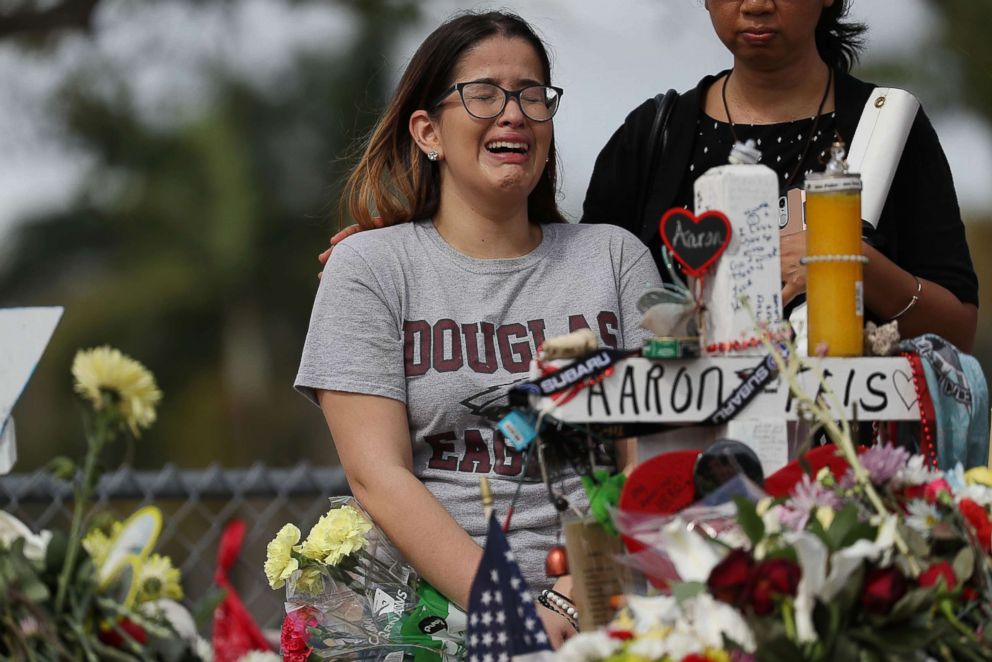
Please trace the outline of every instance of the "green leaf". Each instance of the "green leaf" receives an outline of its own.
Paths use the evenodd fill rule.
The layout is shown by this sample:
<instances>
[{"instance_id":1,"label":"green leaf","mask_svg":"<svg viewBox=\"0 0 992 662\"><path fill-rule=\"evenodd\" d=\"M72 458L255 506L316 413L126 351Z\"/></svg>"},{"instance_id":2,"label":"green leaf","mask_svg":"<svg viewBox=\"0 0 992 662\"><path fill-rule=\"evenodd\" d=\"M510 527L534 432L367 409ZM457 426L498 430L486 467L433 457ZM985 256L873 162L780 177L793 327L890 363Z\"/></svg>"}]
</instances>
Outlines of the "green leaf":
<instances>
[{"instance_id":1,"label":"green leaf","mask_svg":"<svg viewBox=\"0 0 992 662\"><path fill-rule=\"evenodd\" d=\"M194 621L199 627L210 623L217 608L229 592L225 589L215 585L197 602L191 611Z\"/></svg>"},{"instance_id":2,"label":"green leaf","mask_svg":"<svg viewBox=\"0 0 992 662\"><path fill-rule=\"evenodd\" d=\"M761 541L764 536L765 530L764 524L760 517L757 513L755 504L743 497L738 496L733 498L737 507L738 517L738 523L753 545L757 545Z\"/></svg>"},{"instance_id":3,"label":"green leaf","mask_svg":"<svg viewBox=\"0 0 992 662\"><path fill-rule=\"evenodd\" d=\"M707 586L702 582L674 582L669 585L673 596L680 604L705 592Z\"/></svg>"},{"instance_id":4,"label":"green leaf","mask_svg":"<svg viewBox=\"0 0 992 662\"><path fill-rule=\"evenodd\" d=\"M903 538L906 542L912 554L919 558L924 558L928 556L930 552L929 544L920 532L911 527L905 526L900 522L898 529Z\"/></svg>"},{"instance_id":5,"label":"green leaf","mask_svg":"<svg viewBox=\"0 0 992 662\"><path fill-rule=\"evenodd\" d=\"M827 531L827 542L831 550L837 550L841 548L848 535L858 522L858 515L857 506L852 503L848 503L837 512Z\"/></svg>"},{"instance_id":6,"label":"green leaf","mask_svg":"<svg viewBox=\"0 0 992 662\"><path fill-rule=\"evenodd\" d=\"M974 551L971 546L965 546L957 553L952 564L957 584L959 586L968 581L974 572L976 559Z\"/></svg>"},{"instance_id":7,"label":"green leaf","mask_svg":"<svg viewBox=\"0 0 992 662\"><path fill-rule=\"evenodd\" d=\"M845 615L853 612L854 607L861 595L864 578L866 572L864 564L861 564L850 576L844 586L834 597L833 602L841 611L840 613Z\"/></svg>"},{"instance_id":8,"label":"green leaf","mask_svg":"<svg viewBox=\"0 0 992 662\"><path fill-rule=\"evenodd\" d=\"M894 605L891 611L879 620L879 624L890 624L906 620L917 614L927 612L934 601L936 596L936 591L934 587L911 589Z\"/></svg>"}]
</instances>

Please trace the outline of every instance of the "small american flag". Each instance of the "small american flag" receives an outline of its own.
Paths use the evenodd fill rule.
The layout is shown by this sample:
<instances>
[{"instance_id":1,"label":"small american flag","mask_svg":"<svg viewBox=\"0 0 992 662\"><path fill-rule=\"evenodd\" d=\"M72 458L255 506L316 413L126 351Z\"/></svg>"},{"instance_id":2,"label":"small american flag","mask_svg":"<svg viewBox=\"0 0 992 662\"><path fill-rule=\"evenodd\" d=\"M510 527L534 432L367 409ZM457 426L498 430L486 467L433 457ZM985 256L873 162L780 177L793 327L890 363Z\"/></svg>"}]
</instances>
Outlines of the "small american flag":
<instances>
[{"instance_id":1,"label":"small american flag","mask_svg":"<svg viewBox=\"0 0 992 662\"><path fill-rule=\"evenodd\" d=\"M466 641L469 662L535 662L552 659L549 641L534 605L534 601L495 516L491 515L485 550L470 591Z\"/></svg>"}]
</instances>

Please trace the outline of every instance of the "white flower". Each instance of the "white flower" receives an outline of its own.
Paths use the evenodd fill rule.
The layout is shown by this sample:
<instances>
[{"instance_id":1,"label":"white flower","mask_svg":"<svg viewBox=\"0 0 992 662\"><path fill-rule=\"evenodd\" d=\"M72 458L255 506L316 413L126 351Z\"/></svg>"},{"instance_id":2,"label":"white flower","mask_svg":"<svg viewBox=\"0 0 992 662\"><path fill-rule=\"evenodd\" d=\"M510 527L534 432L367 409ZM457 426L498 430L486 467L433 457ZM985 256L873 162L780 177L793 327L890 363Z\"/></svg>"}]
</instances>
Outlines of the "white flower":
<instances>
[{"instance_id":1,"label":"white flower","mask_svg":"<svg viewBox=\"0 0 992 662\"><path fill-rule=\"evenodd\" d=\"M10 547L18 539L25 539L24 556L28 559L34 561L40 561L44 559L48 544L52 536L50 531L43 531L39 534L35 534L20 520L5 511L0 510L0 545Z\"/></svg>"},{"instance_id":2,"label":"white flower","mask_svg":"<svg viewBox=\"0 0 992 662\"><path fill-rule=\"evenodd\" d=\"M674 597L665 595L651 596L641 596L631 595L626 597L627 604L634 621L634 631L639 633L648 631L661 626L669 625L678 618L680 611L677 601Z\"/></svg>"},{"instance_id":3,"label":"white flower","mask_svg":"<svg viewBox=\"0 0 992 662\"><path fill-rule=\"evenodd\" d=\"M987 507L992 506L992 489L984 485L976 484L972 483L967 485L960 490L954 492L956 502L958 503L965 499L969 499L983 506Z\"/></svg>"},{"instance_id":4,"label":"white flower","mask_svg":"<svg viewBox=\"0 0 992 662\"><path fill-rule=\"evenodd\" d=\"M952 469L944 472L944 478L950 487L953 494L956 494L964 488L967 484L964 467L959 461Z\"/></svg>"},{"instance_id":5,"label":"white flower","mask_svg":"<svg viewBox=\"0 0 992 662\"><path fill-rule=\"evenodd\" d=\"M756 649L753 634L741 614L730 605L716 600L706 592L690 600L686 607L687 619L692 622L695 634L705 648L720 649L724 648L724 637L736 642L747 652L752 652Z\"/></svg>"},{"instance_id":6,"label":"white flower","mask_svg":"<svg viewBox=\"0 0 992 662\"><path fill-rule=\"evenodd\" d=\"M899 470L893 479L894 485L907 485L911 486L928 484L941 476L940 472L929 468L927 465L926 460L922 455L915 455L910 458L905 466Z\"/></svg>"},{"instance_id":7,"label":"white flower","mask_svg":"<svg viewBox=\"0 0 992 662\"><path fill-rule=\"evenodd\" d=\"M663 528L660 535L661 545L669 556L681 579L686 582L695 581L705 582L709 576L712 569L720 560L721 556L709 543L700 536L689 529L685 521L677 517Z\"/></svg>"},{"instance_id":8,"label":"white flower","mask_svg":"<svg viewBox=\"0 0 992 662\"><path fill-rule=\"evenodd\" d=\"M812 616L816 597L822 590L825 583L828 551L825 545L819 537L806 531L801 531L789 536L788 539L796 551L801 570L801 577L794 603L797 638L801 642L811 642L817 639L816 631L812 621Z\"/></svg>"},{"instance_id":9,"label":"white flower","mask_svg":"<svg viewBox=\"0 0 992 662\"><path fill-rule=\"evenodd\" d=\"M580 633L567 640L557 652L555 659L564 662L596 662L610 656L621 647L621 642L612 638L604 631L599 630L592 632Z\"/></svg>"},{"instance_id":10,"label":"white flower","mask_svg":"<svg viewBox=\"0 0 992 662\"><path fill-rule=\"evenodd\" d=\"M909 502L907 509L909 514L906 519L906 525L915 530L928 537L931 531L941 520L940 514L936 506L919 499L916 499Z\"/></svg>"},{"instance_id":11,"label":"white flower","mask_svg":"<svg viewBox=\"0 0 992 662\"><path fill-rule=\"evenodd\" d=\"M189 611L182 604L170 599L161 599L142 603L138 607L139 612L150 617L157 617L166 620L179 637L191 645L204 662L209 662L213 659L211 647L204 639L199 636L195 622Z\"/></svg>"},{"instance_id":12,"label":"white flower","mask_svg":"<svg viewBox=\"0 0 992 662\"><path fill-rule=\"evenodd\" d=\"M654 660L664 658L668 651L668 647L666 644L667 638L652 637L638 637L627 649L626 653L650 660Z\"/></svg>"}]
</instances>

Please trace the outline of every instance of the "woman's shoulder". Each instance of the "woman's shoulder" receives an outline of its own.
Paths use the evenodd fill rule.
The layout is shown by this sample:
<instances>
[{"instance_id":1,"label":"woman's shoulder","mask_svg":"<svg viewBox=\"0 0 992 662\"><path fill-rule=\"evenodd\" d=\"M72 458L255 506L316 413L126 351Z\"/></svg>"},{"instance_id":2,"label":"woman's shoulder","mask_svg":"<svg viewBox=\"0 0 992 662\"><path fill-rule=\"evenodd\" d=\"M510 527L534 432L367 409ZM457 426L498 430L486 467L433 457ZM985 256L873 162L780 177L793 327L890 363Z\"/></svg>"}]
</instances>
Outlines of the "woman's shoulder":
<instances>
[{"instance_id":1,"label":"woman's shoulder","mask_svg":"<svg viewBox=\"0 0 992 662\"><path fill-rule=\"evenodd\" d=\"M334 249L346 248L345 252L353 252L366 257L395 253L395 249L404 245L416 235L417 230L415 222L408 222L381 228L368 229L352 234L339 243Z\"/></svg>"},{"instance_id":2,"label":"woman's shoulder","mask_svg":"<svg viewBox=\"0 0 992 662\"><path fill-rule=\"evenodd\" d=\"M597 246L610 245L626 246L646 250L644 244L634 235L623 227L607 222L594 224L582 223L564 223L548 224L555 229L556 240L564 244L577 244Z\"/></svg>"}]
</instances>

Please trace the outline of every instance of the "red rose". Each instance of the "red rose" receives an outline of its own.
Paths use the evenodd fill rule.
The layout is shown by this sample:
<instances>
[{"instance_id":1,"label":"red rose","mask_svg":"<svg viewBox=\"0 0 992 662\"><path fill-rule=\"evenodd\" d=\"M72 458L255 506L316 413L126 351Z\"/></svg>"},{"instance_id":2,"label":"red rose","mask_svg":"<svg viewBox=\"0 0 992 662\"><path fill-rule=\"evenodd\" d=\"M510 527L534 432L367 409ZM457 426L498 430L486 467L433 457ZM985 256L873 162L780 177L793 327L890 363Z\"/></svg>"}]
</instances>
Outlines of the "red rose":
<instances>
[{"instance_id":1,"label":"red rose","mask_svg":"<svg viewBox=\"0 0 992 662\"><path fill-rule=\"evenodd\" d=\"M795 596L801 575L801 568L796 562L786 559L778 558L763 561L753 569L746 601L758 615L764 615L769 613L774 609L776 596Z\"/></svg>"},{"instance_id":2,"label":"red rose","mask_svg":"<svg viewBox=\"0 0 992 662\"><path fill-rule=\"evenodd\" d=\"M748 584L754 561L749 553L740 549L734 549L723 558L712 570L707 582L707 587L711 595L718 600L734 605L739 603Z\"/></svg>"},{"instance_id":3,"label":"red rose","mask_svg":"<svg viewBox=\"0 0 992 662\"><path fill-rule=\"evenodd\" d=\"M138 643L143 646L147 643L147 634L141 627L129 619L123 618L115 625L99 631L98 638L104 643L114 648L122 649L125 644L125 634Z\"/></svg>"},{"instance_id":4,"label":"red rose","mask_svg":"<svg viewBox=\"0 0 992 662\"><path fill-rule=\"evenodd\" d=\"M692 653L683 657L680 662L712 662L707 656L696 653Z\"/></svg>"},{"instance_id":5,"label":"red rose","mask_svg":"<svg viewBox=\"0 0 992 662\"><path fill-rule=\"evenodd\" d=\"M861 599L861 603L866 612L877 615L882 615L888 613L897 601L905 594L907 589L905 577L894 567L886 568L873 568L867 575Z\"/></svg>"},{"instance_id":6,"label":"red rose","mask_svg":"<svg viewBox=\"0 0 992 662\"><path fill-rule=\"evenodd\" d=\"M992 547L992 523L985 508L974 501L969 499L962 499L959 504L959 509L961 513L969 523L973 529L983 550L988 553Z\"/></svg>"},{"instance_id":7,"label":"red rose","mask_svg":"<svg viewBox=\"0 0 992 662\"><path fill-rule=\"evenodd\" d=\"M933 564L919 576L919 583L921 587L927 587L936 586L939 580L943 579L945 590L952 589L956 584L956 579L952 565L946 561L942 561Z\"/></svg>"}]
</instances>

